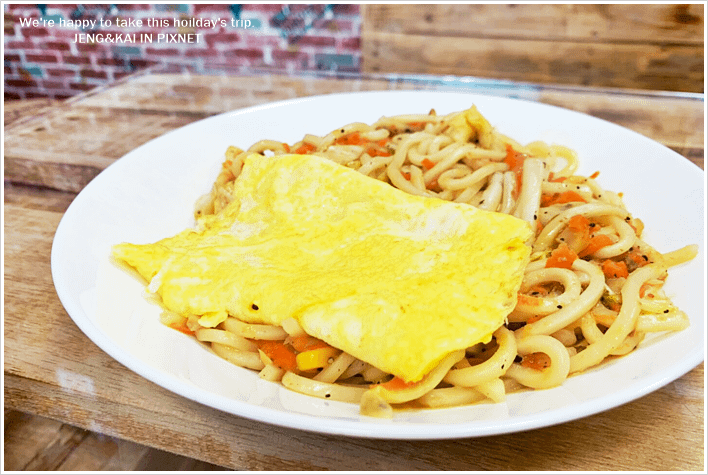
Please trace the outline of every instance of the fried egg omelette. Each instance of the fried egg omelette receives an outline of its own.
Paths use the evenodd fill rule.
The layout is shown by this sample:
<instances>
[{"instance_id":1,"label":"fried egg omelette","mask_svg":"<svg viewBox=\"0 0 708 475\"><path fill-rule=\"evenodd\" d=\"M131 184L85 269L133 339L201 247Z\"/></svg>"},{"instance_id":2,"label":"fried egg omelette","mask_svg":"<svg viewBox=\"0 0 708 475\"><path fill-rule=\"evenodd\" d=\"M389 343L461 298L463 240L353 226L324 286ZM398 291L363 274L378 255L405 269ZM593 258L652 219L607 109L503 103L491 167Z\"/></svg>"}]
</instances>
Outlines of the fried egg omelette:
<instances>
[{"instance_id":1,"label":"fried egg omelette","mask_svg":"<svg viewBox=\"0 0 708 475\"><path fill-rule=\"evenodd\" d=\"M268 157L253 155L247 158L233 188L234 200L218 214L199 217L195 227L152 244L115 244L112 255L135 269L147 282L147 291L159 295L165 309L184 316L198 315L201 326L216 327L230 315L248 323L279 324L292 316L307 333L408 382L419 381L449 353L489 340L516 305L517 294L531 250L525 243L533 234L527 222L508 215L478 209L470 205L411 195L330 160L311 155L283 155Z\"/></svg>"}]
</instances>

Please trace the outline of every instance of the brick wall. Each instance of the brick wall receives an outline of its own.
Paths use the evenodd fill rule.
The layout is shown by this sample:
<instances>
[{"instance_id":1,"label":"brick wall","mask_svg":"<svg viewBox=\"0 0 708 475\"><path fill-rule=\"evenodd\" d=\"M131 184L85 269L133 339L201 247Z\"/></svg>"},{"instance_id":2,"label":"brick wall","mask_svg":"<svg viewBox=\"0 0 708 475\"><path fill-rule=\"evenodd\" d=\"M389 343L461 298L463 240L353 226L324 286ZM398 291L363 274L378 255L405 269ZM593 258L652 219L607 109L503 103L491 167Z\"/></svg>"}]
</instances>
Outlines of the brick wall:
<instances>
[{"instance_id":1,"label":"brick wall","mask_svg":"<svg viewBox=\"0 0 708 475\"><path fill-rule=\"evenodd\" d=\"M6 100L43 97L63 99L121 78L138 70L153 66L175 71L185 68L198 72L225 67L238 69L253 67L286 71L319 70L359 71L361 55L360 41L361 19L358 5L208 4L12 4L4 3L4 92ZM85 28L69 22L77 20L87 22ZM215 27L205 24L207 20L216 21ZM38 20L38 25L27 24L28 20Z\"/></svg>"}]
</instances>

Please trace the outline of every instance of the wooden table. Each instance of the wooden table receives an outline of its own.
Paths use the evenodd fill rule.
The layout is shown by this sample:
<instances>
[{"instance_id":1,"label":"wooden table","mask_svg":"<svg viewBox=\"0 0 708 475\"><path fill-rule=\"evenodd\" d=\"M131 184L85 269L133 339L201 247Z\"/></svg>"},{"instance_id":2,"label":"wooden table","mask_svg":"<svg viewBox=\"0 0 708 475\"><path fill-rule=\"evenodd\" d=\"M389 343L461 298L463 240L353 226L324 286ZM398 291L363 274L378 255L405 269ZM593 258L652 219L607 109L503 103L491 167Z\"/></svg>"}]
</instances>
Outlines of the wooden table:
<instances>
[{"instance_id":1,"label":"wooden table","mask_svg":"<svg viewBox=\"0 0 708 475\"><path fill-rule=\"evenodd\" d=\"M382 76L299 77L255 73L239 76L146 73L131 78L59 105L50 103L28 118L15 120L5 127L5 215L4 394L6 407L52 418L72 425L216 464L242 470L695 470L704 470L704 364L664 387L622 407L556 426L509 435L438 441L388 441L329 436L263 424L212 409L178 396L133 373L95 346L71 320L56 295L50 272L50 251L56 227L72 199L102 169L137 146L168 131L219 112L276 100L333 92L402 89L462 90L528 99L581 111L628 127L674 149L699 166L704 168L703 95L550 87L487 81L469 81L458 78Z\"/></svg>"}]
</instances>

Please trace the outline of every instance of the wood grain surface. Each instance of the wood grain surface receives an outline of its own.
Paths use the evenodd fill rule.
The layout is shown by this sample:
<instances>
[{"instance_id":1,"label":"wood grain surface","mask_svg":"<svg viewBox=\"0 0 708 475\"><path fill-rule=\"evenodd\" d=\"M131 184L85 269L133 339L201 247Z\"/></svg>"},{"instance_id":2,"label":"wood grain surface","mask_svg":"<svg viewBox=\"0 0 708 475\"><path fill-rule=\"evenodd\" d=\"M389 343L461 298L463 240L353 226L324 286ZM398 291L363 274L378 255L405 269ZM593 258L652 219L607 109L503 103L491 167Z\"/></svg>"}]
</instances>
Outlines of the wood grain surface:
<instances>
[{"instance_id":1,"label":"wood grain surface","mask_svg":"<svg viewBox=\"0 0 708 475\"><path fill-rule=\"evenodd\" d=\"M699 92L703 92L704 50L703 38L704 20L703 5L640 5L494 4L372 5L362 6L362 66L364 72L393 72L451 74L547 83Z\"/></svg>"},{"instance_id":2,"label":"wood grain surface","mask_svg":"<svg viewBox=\"0 0 708 475\"><path fill-rule=\"evenodd\" d=\"M68 450L107 455L94 464L115 467L127 462L107 440L119 440L140 459L143 445L217 466L243 470L601 470L704 470L704 364L673 382L641 398L611 410L560 425L508 435L438 441L399 441L331 436L274 426L227 414L176 395L130 371L93 344L72 321L58 299L51 276L50 255L54 232L65 210L91 175L150 137L220 111L249 95L251 102L318 93L320 85L335 90L397 87L386 81L334 80L317 84L314 80L283 77L245 78L234 92L225 93L208 80L183 82L171 76L141 76L134 85L128 82L73 103L54 106L27 120L18 120L6 128L5 146L4 245L4 385L6 432L18 410L49 419L32 437L42 438L51 448L42 459L30 449L16 460L26 466L73 467ZM587 112L637 129L676 149L703 168L703 102L697 99L663 95L634 95L593 89L534 91L536 100ZM213 95L235 97L231 103L220 103ZM171 101L169 91L179 91L183 101ZM57 429L57 423L66 423L78 429ZM55 439L45 440L49 432Z\"/></svg>"}]
</instances>

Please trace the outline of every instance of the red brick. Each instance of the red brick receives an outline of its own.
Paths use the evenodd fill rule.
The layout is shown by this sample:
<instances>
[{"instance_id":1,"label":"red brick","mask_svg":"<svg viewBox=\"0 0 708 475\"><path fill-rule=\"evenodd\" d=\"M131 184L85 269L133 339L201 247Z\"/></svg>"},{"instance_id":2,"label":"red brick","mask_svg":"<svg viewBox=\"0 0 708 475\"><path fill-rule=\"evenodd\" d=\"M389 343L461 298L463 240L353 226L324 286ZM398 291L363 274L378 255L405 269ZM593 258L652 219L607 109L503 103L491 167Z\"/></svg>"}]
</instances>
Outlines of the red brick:
<instances>
[{"instance_id":1,"label":"red brick","mask_svg":"<svg viewBox=\"0 0 708 475\"><path fill-rule=\"evenodd\" d=\"M26 54L25 57L28 62L47 63L57 63L58 61L57 56L53 54Z\"/></svg>"},{"instance_id":2,"label":"red brick","mask_svg":"<svg viewBox=\"0 0 708 475\"><path fill-rule=\"evenodd\" d=\"M41 27L22 27L21 32L22 36L26 37L39 36L48 36L49 32L47 28Z\"/></svg>"},{"instance_id":3,"label":"red brick","mask_svg":"<svg viewBox=\"0 0 708 475\"><path fill-rule=\"evenodd\" d=\"M9 49L30 50L36 48L35 44L30 41L26 40L24 41L7 41L5 44L5 49Z\"/></svg>"},{"instance_id":4,"label":"red brick","mask_svg":"<svg viewBox=\"0 0 708 475\"><path fill-rule=\"evenodd\" d=\"M175 48L161 48L147 47L145 50L146 55L163 56L175 56L179 55L179 51Z\"/></svg>"},{"instance_id":5,"label":"red brick","mask_svg":"<svg viewBox=\"0 0 708 475\"><path fill-rule=\"evenodd\" d=\"M244 58L259 59L263 58L263 51L255 49L249 49L237 48L235 49L231 49L224 52L226 56L232 56Z\"/></svg>"},{"instance_id":6,"label":"red brick","mask_svg":"<svg viewBox=\"0 0 708 475\"><path fill-rule=\"evenodd\" d=\"M108 79L108 75L105 71L99 70L81 69L80 73L82 77L90 78L103 79Z\"/></svg>"},{"instance_id":7,"label":"red brick","mask_svg":"<svg viewBox=\"0 0 708 475\"><path fill-rule=\"evenodd\" d=\"M15 92L11 92L6 90L5 92L4 90L4 100L18 100L23 99L21 95Z\"/></svg>"},{"instance_id":8,"label":"red brick","mask_svg":"<svg viewBox=\"0 0 708 475\"><path fill-rule=\"evenodd\" d=\"M351 21L339 19L323 19L325 18L314 21L312 25L312 31L320 31L325 32L325 31L334 33L339 32L348 32L352 31L353 27L353 22Z\"/></svg>"},{"instance_id":9,"label":"red brick","mask_svg":"<svg viewBox=\"0 0 708 475\"><path fill-rule=\"evenodd\" d=\"M341 46L344 48L349 49L360 50L361 48L361 38L359 37L355 37L351 38L343 38L341 41Z\"/></svg>"},{"instance_id":10,"label":"red brick","mask_svg":"<svg viewBox=\"0 0 708 475\"><path fill-rule=\"evenodd\" d=\"M335 46L335 38L331 37L313 36L306 36L299 37L299 39L294 43L301 46L311 46L320 47Z\"/></svg>"},{"instance_id":11,"label":"red brick","mask_svg":"<svg viewBox=\"0 0 708 475\"><path fill-rule=\"evenodd\" d=\"M37 98L46 98L50 96L45 92L27 91L25 93L25 97L26 99Z\"/></svg>"},{"instance_id":12,"label":"red brick","mask_svg":"<svg viewBox=\"0 0 708 475\"><path fill-rule=\"evenodd\" d=\"M335 14L344 14L355 15L360 13L359 5L355 4L335 4L332 9Z\"/></svg>"},{"instance_id":13,"label":"red brick","mask_svg":"<svg viewBox=\"0 0 708 475\"><path fill-rule=\"evenodd\" d=\"M79 52L91 52L98 51L103 49L105 48L98 43L76 43L76 47Z\"/></svg>"},{"instance_id":14,"label":"red brick","mask_svg":"<svg viewBox=\"0 0 708 475\"><path fill-rule=\"evenodd\" d=\"M42 44L42 46L46 49L60 51L68 51L70 50L70 46L69 44L65 42L54 41L50 41Z\"/></svg>"},{"instance_id":15,"label":"red brick","mask_svg":"<svg viewBox=\"0 0 708 475\"><path fill-rule=\"evenodd\" d=\"M21 62L21 58L19 54L9 53L5 53L4 56L4 61L13 62Z\"/></svg>"},{"instance_id":16,"label":"red brick","mask_svg":"<svg viewBox=\"0 0 708 475\"><path fill-rule=\"evenodd\" d=\"M5 82L6 85L16 87L21 87L25 88L29 87L36 86L36 82L35 80L23 79L6 79Z\"/></svg>"},{"instance_id":17,"label":"red brick","mask_svg":"<svg viewBox=\"0 0 708 475\"><path fill-rule=\"evenodd\" d=\"M292 50L272 50L272 57L277 60L289 60L308 59L308 54L300 51Z\"/></svg>"},{"instance_id":18,"label":"red brick","mask_svg":"<svg viewBox=\"0 0 708 475\"><path fill-rule=\"evenodd\" d=\"M72 83L69 85L71 89L86 91L93 89L97 86L83 83Z\"/></svg>"},{"instance_id":19,"label":"red brick","mask_svg":"<svg viewBox=\"0 0 708 475\"><path fill-rule=\"evenodd\" d=\"M144 4L124 4L120 3L122 4L118 4L118 7L119 11L137 11L141 10L143 11L152 9L152 5Z\"/></svg>"},{"instance_id":20,"label":"red brick","mask_svg":"<svg viewBox=\"0 0 708 475\"><path fill-rule=\"evenodd\" d=\"M130 75L134 73L131 72L125 71L114 71L113 73L113 77L116 81L117 80Z\"/></svg>"},{"instance_id":21,"label":"red brick","mask_svg":"<svg viewBox=\"0 0 708 475\"><path fill-rule=\"evenodd\" d=\"M71 69L59 68L45 68L45 72L46 72L48 76L55 77L60 77L75 76L77 71Z\"/></svg>"},{"instance_id":22,"label":"red brick","mask_svg":"<svg viewBox=\"0 0 708 475\"><path fill-rule=\"evenodd\" d=\"M183 52L184 56L189 58L196 57L200 57L209 56L211 57L218 56L220 52L218 50L211 48L200 48L192 47L194 48L185 49Z\"/></svg>"},{"instance_id":23,"label":"red brick","mask_svg":"<svg viewBox=\"0 0 708 475\"><path fill-rule=\"evenodd\" d=\"M98 58L96 63L100 66L122 66L124 63L124 61L116 58L108 57L104 57L106 58Z\"/></svg>"},{"instance_id":24,"label":"red brick","mask_svg":"<svg viewBox=\"0 0 708 475\"><path fill-rule=\"evenodd\" d=\"M40 85L44 87L46 89L59 89L64 87L64 82L49 80L40 80Z\"/></svg>"},{"instance_id":25,"label":"red brick","mask_svg":"<svg viewBox=\"0 0 708 475\"><path fill-rule=\"evenodd\" d=\"M137 68L144 68L152 66L157 64L158 62L157 61L138 58L131 58L129 61L131 65Z\"/></svg>"},{"instance_id":26,"label":"red brick","mask_svg":"<svg viewBox=\"0 0 708 475\"><path fill-rule=\"evenodd\" d=\"M206 42L210 47L217 43L236 43L240 41L240 35L236 33L232 32L225 32L221 31L216 33L208 33L204 34L204 38Z\"/></svg>"},{"instance_id":27,"label":"red brick","mask_svg":"<svg viewBox=\"0 0 708 475\"><path fill-rule=\"evenodd\" d=\"M14 36L15 34L15 32L14 27L10 26L5 26L4 29L4 35L7 36Z\"/></svg>"},{"instance_id":28,"label":"red brick","mask_svg":"<svg viewBox=\"0 0 708 475\"><path fill-rule=\"evenodd\" d=\"M194 4L194 14L197 15L201 13L208 12L219 12L230 13L229 4Z\"/></svg>"},{"instance_id":29,"label":"red brick","mask_svg":"<svg viewBox=\"0 0 708 475\"><path fill-rule=\"evenodd\" d=\"M63 60L64 60L65 63L77 65L86 65L90 64L90 60L88 57L82 56L64 56Z\"/></svg>"},{"instance_id":30,"label":"red brick","mask_svg":"<svg viewBox=\"0 0 708 475\"><path fill-rule=\"evenodd\" d=\"M241 6L243 11L253 11L271 13L276 13L281 11L284 5L280 4L245 4Z\"/></svg>"},{"instance_id":31,"label":"red brick","mask_svg":"<svg viewBox=\"0 0 708 475\"><path fill-rule=\"evenodd\" d=\"M267 46L280 47L284 44L284 40L278 36L269 36L257 34L258 35L247 35L244 37L246 46L259 48L263 46Z\"/></svg>"}]
</instances>

